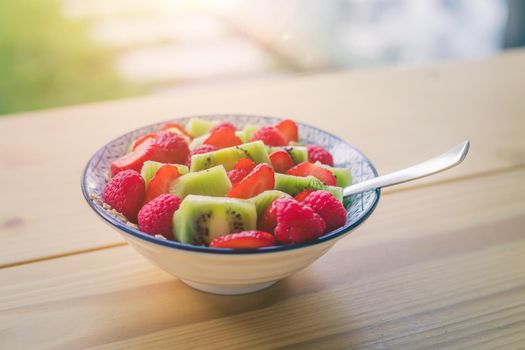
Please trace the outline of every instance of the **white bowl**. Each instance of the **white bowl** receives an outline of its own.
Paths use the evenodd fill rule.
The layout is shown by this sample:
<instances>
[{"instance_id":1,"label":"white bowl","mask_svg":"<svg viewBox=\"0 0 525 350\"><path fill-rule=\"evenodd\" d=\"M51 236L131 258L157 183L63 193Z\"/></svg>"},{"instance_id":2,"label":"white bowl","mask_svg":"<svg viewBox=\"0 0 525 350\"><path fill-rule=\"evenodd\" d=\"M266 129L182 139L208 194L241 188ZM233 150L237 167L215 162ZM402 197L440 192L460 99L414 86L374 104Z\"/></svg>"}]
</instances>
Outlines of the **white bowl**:
<instances>
[{"instance_id":1,"label":"white bowl","mask_svg":"<svg viewBox=\"0 0 525 350\"><path fill-rule=\"evenodd\" d=\"M129 226L124 222L108 213L93 197L100 197L106 182L106 177L112 161L125 153L131 141L144 134L157 130L164 122L148 126L132 131L113 140L97 151L87 164L82 179L82 189L84 196L93 210L121 234L130 245L155 265L179 278L188 285L199 290L212 293L232 295L254 292L270 286L276 282L306 267L328 251L334 244L365 221L375 208L380 196L380 190L371 191L352 196L345 204L347 211L347 224L314 240L298 244L286 245L248 250L238 250L189 245L154 237ZM302 143L315 143L325 147L333 154L335 165L350 167L354 183L362 181L377 175L372 163L357 149L336 136L314 127L298 123ZM277 123L280 119L267 117L238 115L215 115L213 116L197 116L204 119L229 121L240 127L250 123L259 126ZM173 121L183 124L190 118L181 118Z\"/></svg>"}]
</instances>

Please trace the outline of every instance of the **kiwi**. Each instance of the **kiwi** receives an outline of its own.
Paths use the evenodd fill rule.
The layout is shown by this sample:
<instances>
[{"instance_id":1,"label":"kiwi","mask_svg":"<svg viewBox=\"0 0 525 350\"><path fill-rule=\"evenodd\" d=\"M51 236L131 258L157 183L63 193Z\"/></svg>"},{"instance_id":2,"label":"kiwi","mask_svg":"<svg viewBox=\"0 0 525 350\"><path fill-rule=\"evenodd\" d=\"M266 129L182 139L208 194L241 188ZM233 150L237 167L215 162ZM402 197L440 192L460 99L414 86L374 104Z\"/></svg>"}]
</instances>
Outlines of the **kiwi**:
<instances>
[{"instance_id":1,"label":"kiwi","mask_svg":"<svg viewBox=\"0 0 525 350\"><path fill-rule=\"evenodd\" d=\"M186 126L186 130L191 136L195 138L203 135L207 133L217 122L215 121L211 121L205 120L198 118L191 118L188 122Z\"/></svg>"},{"instance_id":2,"label":"kiwi","mask_svg":"<svg viewBox=\"0 0 525 350\"><path fill-rule=\"evenodd\" d=\"M283 197L291 197L290 195L284 192L276 190L269 190L261 193L256 196L248 199L255 204L257 212L257 216L260 217L264 213L266 209L272 202L278 198Z\"/></svg>"},{"instance_id":3,"label":"kiwi","mask_svg":"<svg viewBox=\"0 0 525 350\"><path fill-rule=\"evenodd\" d=\"M158 170L161 166L166 165L166 163L157 162L155 161L146 161L143 165L141 171L141 175L143 178L147 187L149 183ZM188 167L184 165L178 164L168 164L176 167L181 175L187 174L189 171Z\"/></svg>"},{"instance_id":4,"label":"kiwi","mask_svg":"<svg viewBox=\"0 0 525 350\"><path fill-rule=\"evenodd\" d=\"M174 237L179 241L183 243L196 244L208 244L215 238L226 234L248 230L255 230L257 217L255 205L251 201L240 199L220 197L213 197L193 195L189 195L182 202L179 208L175 213L173 217Z\"/></svg>"},{"instance_id":5,"label":"kiwi","mask_svg":"<svg viewBox=\"0 0 525 350\"><path fill-rule=\"evenodd\" d=\"M174 181L170 188L170 192L182 198L186 197L188 195L192 194L218 197L225 196L232 186L232 185L223 166L219 165L211 168L200 171L187 173Z\"/></svg>"},{"instance_id":6,"label":"kiwi","mask_svg":"<svg viewBox=\"0 0 525 350\"><path fill-rule=\"evenodd\" d=\"M242 142L243 143L245 143L249 141L246 138L246 134L242 131L236 131L235 134Z\"/></svg>"},{"instance_id":7,"label":"kiwi","mask_svg":"<svg viewBox=\"0 0 525 350\"><path fill-rule=\"evenodd\" d=\"M333 194L338 200L342 202L342 188L334 186L327 186L314 176L301 177L276 173L275 176L275 184L274 189L285 192L293 196L305 190L326 190Z\"/></svg>"},{"instance_id":8,"label":"kiwi","mask_svg":"<svg viewBox=\"0 0 525 350\"><path fill-rule=\"evenodd\" d=\"M308 155L307 148L302 146L286 146L284 147L269 147L268 150L269 154L270 154L278 150L285 150L291 157L295 164L298 164L303 162L308 161Z\"/></svg>"},{"instance_id":9,"label":"kiwi","mask_svg":"<svg viewBox=\"0 0 525 350\"><path fill-rule=\"evenodd\" d=\"M254 125L249 124L245 126L242 131L244 133L246 142L249 142L255 132L257 131L258 127Z\"/></svg>"},{"instance_id":10,"label":"kiwi","mask_svg":"<svg viewBox=\"0 0 525 350\"><path fill-rule=\"evenodd\" d=\"M319 163L321 162L316 162L316 164L328 170L333 174L336 179L336 186L341 187L346 187L352 184L352 178L351 174L350 169L346 168L339 168L333 167L323 164Z\"/></svg>"},{"instance_id":11,"label":"kiwi","mask_svg":"<svg viewBox=\"0 0 525 350\"><path fill-rule=\"evenodd\" d=\"M342 187L334 186L328 186L324 189L327 191L331 193L339 202L343 203L343 189Z\"/></svg>"},{"instance_id":12,"label":"kiwi","mask_svg":"<svg viewBox=\"0 0 525 350\"><path fill-rule=\"evenodd\" d=\"M205 140L207 139L210 134L208 133L205 134L200 136L193 139L189 144L189 148L192 150L202 145Z\"/></svg>"},{"instance_id":13,"label":"kiwi","mask_svg":"<svg viewBox=\"0 0 525 350\"><path fill-rule=\"evenodd\" d=\"M209 168L218 165L223 165L227 171L231 170L237 161L242 158L249 158L257 164L262 163L270 164L266 148L262 141L253 142L231 147L225 148L212 152L201 154L193 155L191 159L191 166L190 170L191 172Z\"/></svg>"}]
</instances>

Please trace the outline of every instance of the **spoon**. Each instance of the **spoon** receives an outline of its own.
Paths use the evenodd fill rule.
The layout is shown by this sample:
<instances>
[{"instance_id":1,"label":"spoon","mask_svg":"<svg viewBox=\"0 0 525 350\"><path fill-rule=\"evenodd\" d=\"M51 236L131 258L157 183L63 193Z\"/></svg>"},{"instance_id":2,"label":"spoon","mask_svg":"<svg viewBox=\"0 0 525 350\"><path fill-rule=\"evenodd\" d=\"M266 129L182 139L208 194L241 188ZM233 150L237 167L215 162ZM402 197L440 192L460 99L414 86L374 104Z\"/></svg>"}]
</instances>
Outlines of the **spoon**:
<instances>
[{"instance_id":1,"label":"spoon","mask_svg":"<svg viewBox=\"0 0 525 350\"><path fill-rule=\"evenodd\" d=\"M465 158L468 152L470 144L468 140L452 148L446 152L436 157L410 167L381 176L370 179L344 188L343 195L345 197L358 193L398 184L410 181L438 173L451 168L461 163Z\"/></svg>"}]
</instances>

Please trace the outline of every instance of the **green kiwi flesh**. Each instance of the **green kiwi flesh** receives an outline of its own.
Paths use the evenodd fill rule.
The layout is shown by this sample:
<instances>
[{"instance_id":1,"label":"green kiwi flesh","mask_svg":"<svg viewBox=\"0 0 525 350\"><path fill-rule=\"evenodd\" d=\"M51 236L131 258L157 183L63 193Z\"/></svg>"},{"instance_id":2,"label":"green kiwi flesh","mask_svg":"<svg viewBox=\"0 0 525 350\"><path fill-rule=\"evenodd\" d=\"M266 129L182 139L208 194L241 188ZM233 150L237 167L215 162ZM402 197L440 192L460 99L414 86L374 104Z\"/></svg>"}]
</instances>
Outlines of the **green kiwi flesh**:
<instances>
[{"instance_id":1,"label":"green kiwi flesh","mask_svg":"<svg viewBox=\"0 0 525 350\"><path fill-rule=\"evenodd\" d=\"M192 172L210 168L222 164L227 171L231 170L237 161L242 158L249 158L257 164L262 163L270 164L266 148L262 141L255 141L253 142L231 147L225 148L212 152L201 154L193 155L191 159L191 166L190 171Z\"/></svg>"},{"instance_id":2,"label":"green kiwi flesh","mask_svg":"<svg viewBox=\"0 0 525 350\"><path fill-rule=\"evenodd\" d=\"M295 196L299 193L306 190L326 190L333 194L338 200L342 202L342 188L334 186L327 186L314 176L310 176L302 177L277 173L275 175L275 182L274 189L290 194L291 196Z\"/></svg>"},{"instance_id":3,"label":"green kiwi flesh","mask_svg":"<svg viewBox=\"0 0 525 350\"><path fill-rule=\"evenodd\" d=\"M278 198L282 197L286 197L290 198L291 196L284 192L276 190L268 190L261 193L256 196L248 199L255 204L257 212L257 216L260 217L262 216L266 209L272 202Z\"/></svg>"},{"instance_id":4,"label":"green kiwi flesh","mask_svg":"<svg viewBox=\"0 0 525 350\"><path fill-rule=\"evenodd\" d=\"M180 207L175 213L173 217L174 237L179 241L183 243L194 244L209 244L214 238L231 233L249 230L255 230L257 217L255 204L248 200L222 197L213 197L193 195L189 195L182 202Z\"/></svg>"},{"instance_id":5,"label":"green kiwi flesh","mask_svg":"<svg viewBox=\"0 0 525 350\"><path fill-rule=\"evenodd\" d=\"M333 167L323 164L319 163L321 162L316 162L316 164L325 168L331 172L334 176L336 179L336 186L341 187L346 187L352 184L352 177L351 172L349 168L341 168Z\"/></svg>"},{"instance_id":6,"label":"green kiwi flesh","mask_svg":"<svg viewBox=\"0 0 525 350\"><path fill-rule=\"evenodd\" d=\"M298 164L303 162L308 161L308 157L307 148L302 146L286 146L284 147L269 147L268 151L269 153L270 154L278 150L283 150L287 152L291 157L294 162L294 164Z\"/></svg>"},{"instance_id":7,"label":"green kiwi flesh","mask_svg":"<svg viewBox=\"0 0 525 350\"><path fill-rule=\"evenodd\" d=\"M232 186L232 185L223 166L219 165L211 168L200 171L187 173L174 181L170 188L170 192L182 198L183 198L191 194L207 196L221 197L225 196Z\"/></svg>"},{"instance_id":8,"label":"green kiwi flesh","mask_svg":"<svg viewBox=\"0 0 525 350\"><path fill-rule=\"evenodd\" d=\"M164 163L153 161L145 161L141 169L141 175L143 178L147 187L149 183L156 173L161 166L166 165L166 163ZM176 167L181 175L187 174L189 172L189 168L187 166L180 164L168 164Z\"/></svg>"},{"instance_id":9,"label":"green kiwi flesh","mask_svg":"<svg viewBox=\"0 0 525 350\"><path fill-rule=\"evenodd\" d=\"M254 125L249 124L245 126L242 131L244 133L246 142L249 142L255 132L257 131L258 127Z\"/></svg>"},{"instance_id":10,"label":"green kiwi flesh","mask_svg":"<svg viewBox=\"0 0 525 350\"><path fill-rule=\"evenodd\" d=\"M188 122L186 126L186 131L194 138L201 136L209 132L209 130L218 122L214 122L197 118L191 118Z\"/></svg>"}]
</instances>

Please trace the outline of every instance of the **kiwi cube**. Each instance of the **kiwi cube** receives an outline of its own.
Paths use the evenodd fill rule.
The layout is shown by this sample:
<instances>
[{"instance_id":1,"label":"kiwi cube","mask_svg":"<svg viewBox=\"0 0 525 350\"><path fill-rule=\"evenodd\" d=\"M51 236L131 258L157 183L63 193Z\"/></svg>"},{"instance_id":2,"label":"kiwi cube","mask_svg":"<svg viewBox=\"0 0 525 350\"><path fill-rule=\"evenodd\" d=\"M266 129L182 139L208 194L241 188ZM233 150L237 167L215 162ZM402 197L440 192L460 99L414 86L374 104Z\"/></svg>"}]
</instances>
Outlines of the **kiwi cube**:
<instances>
[{"instance_id":1,"label":"kiwi cube","mask_svg":"<svg viewBox=\"0 0 525 350\"><path fill-rule=\"evenodd\" d=\"M196 172L190 172L178 178L171 184L170 189L171 193L183 198L190 194L220 197L225 196L232 187L231 183L223 166L219 165L211 168Z\"/></svg>"},{"instance_id":2,"label":"kiwi cube","mask_svg":"<svg viewBox=\"0 0 525 350\"><path fill-rule=\"evenodd\" d=\"M341 168L333 167L323 164L319 163L321 162L316 162L316 164L328 170L333 174L336 179L336 186L341 187L346 187L352 184L352 179L351 172L349 168Z\"/></svg>"},{"instance_id":3,"label":"kiwi cube","mask_svg":"<svg viewBox=\"0 0 525 350\"><path fill-rule=\"evenodd\" d=\"M317 178L313 176L302 177L277 173L275 175L275 182L274 189L285 192L291 195L291 196L295 196L299 193L306 190L326 190L334 195L338 200L342 202L342 188L335 186L327 186Z\"/></svg>"},{"instance_id":4,"label":"kiwi cube","mask_svg":"<svg viewBox=\"0 0 525 350\"><path fill-rule=\"evenodd\" d=\"M198 118L191 118L188 122L186 126L186 131L194 138L198 137L205 134L209 132L209 130L218 122L212 121L210 121Z\"/></svg>"},{"instance_id":5,"label":"kiwi cube","mask_svg":"<svg viewBox=\"0 0 525 350\"><path fill-rule=\"evenodd\" d=\"M191 159L191 166L190 171L192 172L210 168L222 164L227 171L231 170L237 161L242 158L249 158L257 164L262 163L270 164L266 148L262 141L255 141L253 142L231 147L220 149L216 151L202 154L193 155Z\"/></svg>"},{"instance_id":6,"label":"kiwi cube","mask_svg":"<svg viewBox=\"0 0 525 350\"><path fill-rule=\"evenodd\" d=\"M263 215L266 209L272 202L278 198L283 197L291 197L290 195L284 192L276 190L267 190L249 199L249 200L255 204L257 212L257 216L260 217Z\"/></svg>"},{"instance_id":7,"label":"kiwi cube","mask_svg":"<svg viewBox=\"0 0 525 350\"><path fill-rule=\"evenodd\" d=\"M294 162L294 164L298 164L303 162L308 161L308 155L307 148L303 146L286 146L284 147L269 147L268 151L269 153L270 154L278 150L283 150L287 152L291 157Z\"/></svg>"},{"instance_id":8,"label":"kiwi cube","mask_svg":"<svg viewBox=\"0 0 525 350\"><path fill-rule=\"evenodd\" d=\"M161 166L165 165L167 164L155 161L146 161L143 165L141 171L141 175L143 178L147 187L149 183L156 173ZM180 164L168 164L174 166L175 166L180 174L183 175L189 172L189 168L187 166Z\"/></svg>"}]
</instances>

